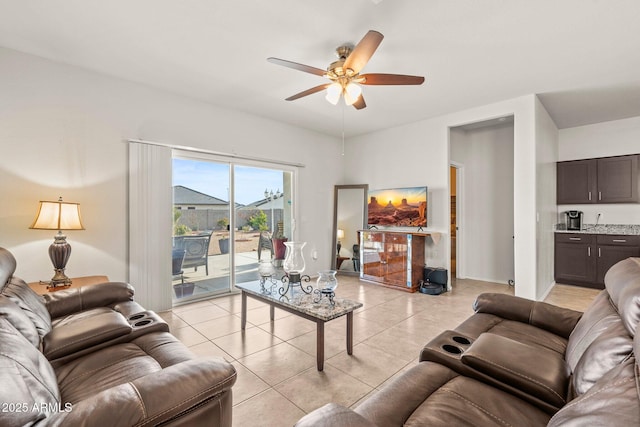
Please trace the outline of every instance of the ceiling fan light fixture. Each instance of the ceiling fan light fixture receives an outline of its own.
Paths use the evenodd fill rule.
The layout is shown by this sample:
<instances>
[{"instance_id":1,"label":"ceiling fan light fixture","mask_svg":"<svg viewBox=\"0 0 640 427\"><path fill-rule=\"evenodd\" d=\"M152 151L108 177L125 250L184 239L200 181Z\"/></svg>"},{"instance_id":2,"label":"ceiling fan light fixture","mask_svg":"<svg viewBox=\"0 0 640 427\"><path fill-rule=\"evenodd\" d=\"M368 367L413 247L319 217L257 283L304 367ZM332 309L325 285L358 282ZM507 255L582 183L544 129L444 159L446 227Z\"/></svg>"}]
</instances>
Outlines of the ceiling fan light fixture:
<instances>
[{"instance_id":1,"label":"ceiling fan light fixture","mask_svg":"<svg viewBox=\"0 0 640 427\"><path fill-rule=\"evenodd\" d=\"M339 83L335 82L334 82L327 87L326 92L326 97L325 97L327 101L336 106L338 102L342 93L342 87Z\"/></svg>"},{"instance_id":2,"label":"ceiling fan light fixture","mask_svg":"<svg viewBox=\"0 0 640 427\"><path fill-rule=\"evenodd\" d=\"M362 93L362 88L358 85L351 82L346 85L344 92L345 105L352 105L355 103Z\"/></svg>"}]
</instances>

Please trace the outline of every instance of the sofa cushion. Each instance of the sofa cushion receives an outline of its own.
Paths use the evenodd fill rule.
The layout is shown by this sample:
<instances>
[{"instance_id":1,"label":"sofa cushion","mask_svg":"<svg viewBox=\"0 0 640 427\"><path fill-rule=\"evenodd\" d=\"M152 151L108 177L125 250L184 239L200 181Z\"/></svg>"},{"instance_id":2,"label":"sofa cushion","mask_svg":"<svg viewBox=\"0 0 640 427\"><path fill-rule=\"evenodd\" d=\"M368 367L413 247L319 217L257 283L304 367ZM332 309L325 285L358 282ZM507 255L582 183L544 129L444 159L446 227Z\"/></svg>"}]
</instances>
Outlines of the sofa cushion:
<instances>
[{"instance_id":1,"label":"sofa cushion","mask_svg":"<svg viewBox=\"0 0 640 427\"><path fill-rule=\"evenodd\" d=\"M34 292L22 279L12 276L7 282L2 289L2 294L12 299L27 315L33 323L41 340L51 329L51 317L41 297Z\"/></svg>"},{"instance_id":2,"label":"sofa cushion","mask_svg":"<svg viewBox=\"0 0 640 427\"><path fill-rule=\"evenodd\" d=\"M640 258L628 258L617 263L608 270L605 276L605 287L613 303L617 308L623 322L630 333L634 336L637 325L640 321Z\"/></svg>"},{"instance_id":3,"label":"sofa cushion","mask_svg":"<svg viewBox=\"0 0 640 427\"><path fill-rule=\"evenodd\" d=\"M476 338L483 333L487 332L502 336L536 347L540 347L552 350L562 355L566 352L567 340L564 338L548 331L526 323L511 320L507 320L496 315L484 313L476 313L455 328L456 330L464 335Z\"/></svg>"},{"instance_id":4,"label":"sofa cushion","mask_svg":"<svg viewBox=\"0 0 640 427\"><path fill-rule=\"evenodd\" d=\"M572 376L571 391L571 396L578 396L585 393L606 373L623 362L633 352L633 339L628 333L621 321L612 325L597 337L593 341L582 355L575 368Z\"/></svg>"},{"instance_id":5,"label":"sofa cushion","mask_svg":"<svg viewBox=\"0 0 640 427\"><path fill-rule=\"evenodd\" d=\"M547 427L613 426L640 426L640 400L638 386L640 382L640 370L634 357L630 357L624 362L608 372L586 393L570 402L553 416Z\"/></svg>"},{"instance_id":6,"label":"sofa cushion","mask_svg":"<svg viewBox=\"0 0 640 427\"><path fill-rule=\"evenodd\" d=\"M294 427L303 427L307 426L320 427L334 427L338 425L342 426L357 427L378 427L377 425L355 412L341 405L334 403L329 403L322 407L315 410L304 417L297 422Z\"/></svg>"},{"instance_id":7,"label":"sofa cushion","mask_svg":"<svg viewBox=\"0 0 640 427\"><path fill-rule=\"evenodd\" d=\"M15 258L8 250L4 248L0 248L0 294L4 286L13 275L15 271L17 264Z\"/></svg>"},{"instance_id":8,"label":"sofa cushion","mask_svg":"<svg viewBox=\"0 0 640 427\"><path fill-rule=\"evenodd\" d=\"M432 362L421 362L388 384L381 390L358 406L355 411L380 426L470 426L523 425L523 419L532 425L545 425L550 417L547 413L512 395L470 378L462 376L450 369Z\"/></svg>"},{"instance_id":9,"label":"sofa cushion","mask_svg":"<svg viewBox=\"0 0 640 427\"><path fill-rule=\"evenodd\" d=\"M6 296L0 295L0 317L5 317L34 347L39 348L40 344L40 338L34 325L25 312L16 305L16 303Z\"/></svg>"},{"instance_id":10,"label":"sofa cushion","mask_svg":"<svg viewBox=\"0 0 640 427\"><path fill-rule=\"evenodd\" d=\"M9 426L30 425L46 417L49 412L60 406L60 395L55 375L51 366L41 353L4 317L0 317L0 401L4 406L0 424Z\"/></svg>"},{"instance_id":11,"label":"sofa cushion","mask_svg":"<svg viewBox=\"0 0 640 427\"><path fill-rule=\"evenodd\" d=\"M622 326L622 320L618 314L617 309L610 300L609 295L606 291L602 291L595 298L584 313L569 338L566 351L565 359L573 372L582 355L593 341L603 332L608 329L613 327L617 324Z\"/></svg>"},{"instance_id":12,"label":"sofa cushion","mask_svg":"<svg viewBox=\"0 0 640 427\"><path fill-rule=\"evenodd\" d=\"M61 366L55 367L60 391L64 402L75 403L102 391L134 380L159 371L166 367L194 358L193 354L181 343L169 333L160 332L144 335L128 343L116 344L73 360Z\"/></svg>"}]
</instances>

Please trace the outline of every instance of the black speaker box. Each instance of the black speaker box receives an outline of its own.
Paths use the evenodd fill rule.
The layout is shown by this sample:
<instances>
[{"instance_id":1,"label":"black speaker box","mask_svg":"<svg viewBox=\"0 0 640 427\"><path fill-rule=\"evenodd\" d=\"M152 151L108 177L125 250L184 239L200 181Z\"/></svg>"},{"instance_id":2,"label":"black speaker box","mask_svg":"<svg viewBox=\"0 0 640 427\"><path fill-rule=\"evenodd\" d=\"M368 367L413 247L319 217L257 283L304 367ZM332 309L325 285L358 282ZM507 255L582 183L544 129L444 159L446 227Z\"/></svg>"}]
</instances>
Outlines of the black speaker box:
<instances>
[{"instance_id":1,"label":"black speaker box","mask_svg":"<svg viewBox=\"0 0 640 427\"><path fill-rule=\"evenodd\" d=\"M447 270L444 268L433 267L429 267L425 266L423 270L423 278L425 282L430 282L430 283L442 285L444 288L448 284Z\"/></svg>"}]
</instances>

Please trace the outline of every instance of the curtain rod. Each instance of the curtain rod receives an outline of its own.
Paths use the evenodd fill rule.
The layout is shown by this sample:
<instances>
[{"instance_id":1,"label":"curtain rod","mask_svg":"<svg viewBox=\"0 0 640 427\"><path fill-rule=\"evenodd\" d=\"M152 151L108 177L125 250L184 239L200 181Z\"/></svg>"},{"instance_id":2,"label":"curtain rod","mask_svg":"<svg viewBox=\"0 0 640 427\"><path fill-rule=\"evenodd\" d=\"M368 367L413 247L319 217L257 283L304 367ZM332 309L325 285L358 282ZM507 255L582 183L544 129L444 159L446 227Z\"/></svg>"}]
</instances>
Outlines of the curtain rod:
<instances>
[{"instance_id":1,"label":"curtain rod","mask_svg":"<svg viewBox=\"0 0 640 427\"><path fill-rule=\"evenodd\" d=\"M271 159L226 153L191 147L159 142L136 139L127 139L126 141L130 143L136 143L159 146L191 152L203 154L208 154L223 157L244 160L257 161L288 166L305 168L304 164Z\"/></svg>"}]
</instances>

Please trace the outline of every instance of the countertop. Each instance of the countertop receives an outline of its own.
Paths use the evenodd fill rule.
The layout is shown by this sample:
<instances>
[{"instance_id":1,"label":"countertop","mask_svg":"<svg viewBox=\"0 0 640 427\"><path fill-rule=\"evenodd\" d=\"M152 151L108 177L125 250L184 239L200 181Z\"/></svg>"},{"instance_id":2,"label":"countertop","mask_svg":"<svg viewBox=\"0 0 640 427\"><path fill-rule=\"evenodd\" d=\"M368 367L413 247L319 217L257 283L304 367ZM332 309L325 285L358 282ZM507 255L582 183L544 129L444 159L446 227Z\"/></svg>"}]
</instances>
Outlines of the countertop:
<instances>
[{"instance_id":1,"label":"countertop","mask_svg":"<svg viewBox=\"0 0 640 427\"><path fill-rule=\"evenodd\" d=\"M640 235L640 225L634 224L603 224L599 225L591 224L583 224L582 230L566 230L564 224L556 224L555 233L571 233L594 234L626 235Z\"/></svg>"}]
</instances>

